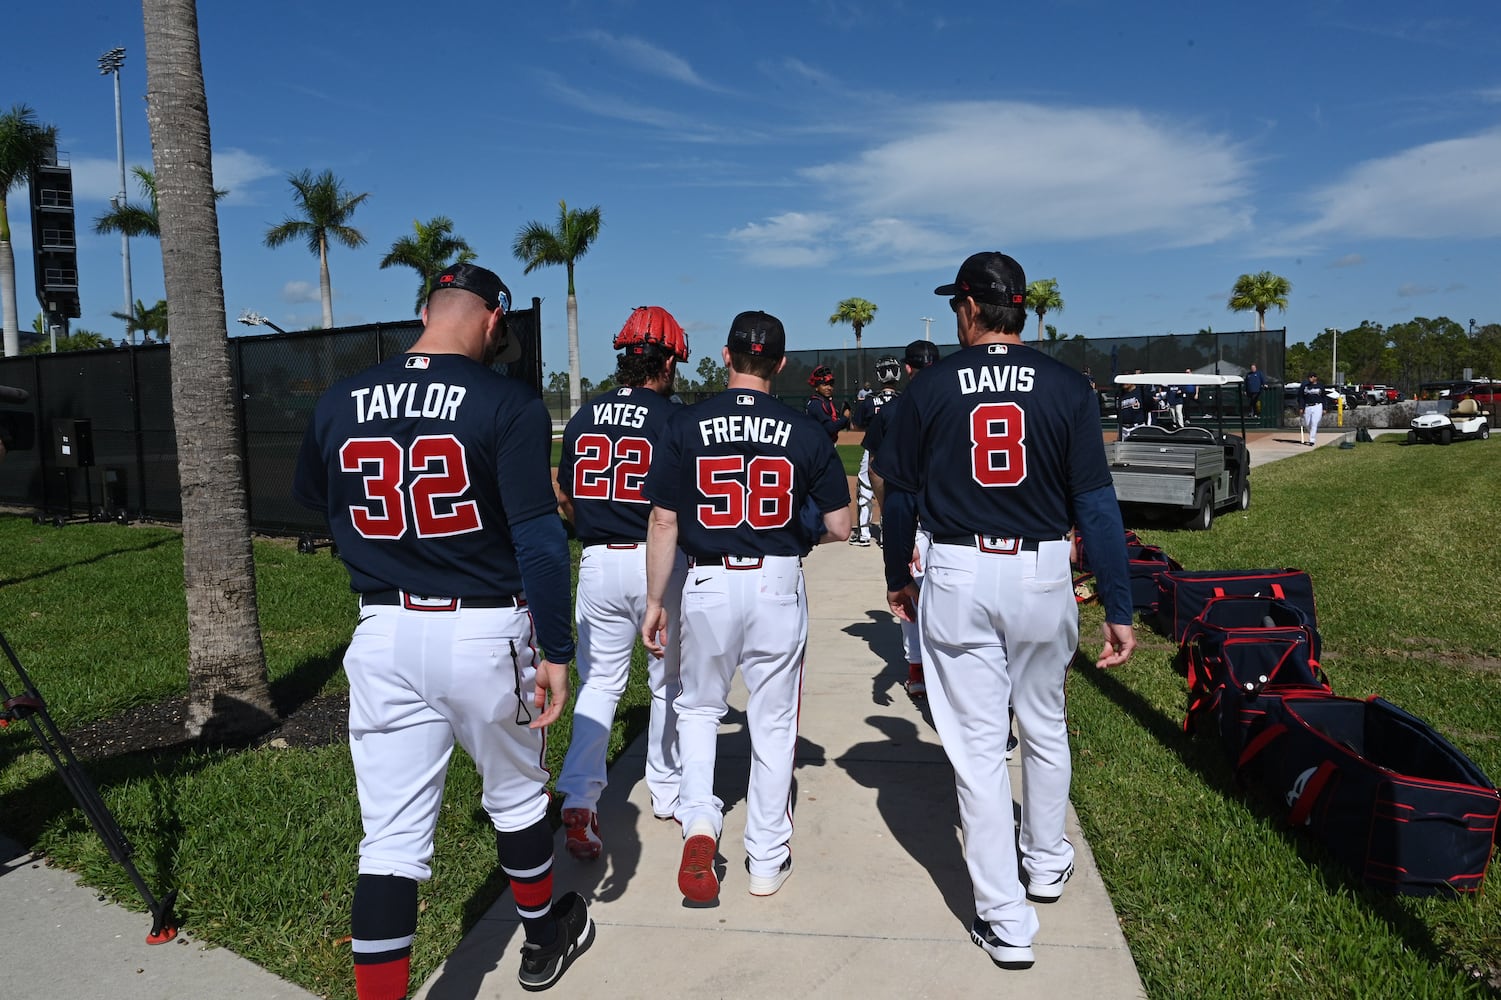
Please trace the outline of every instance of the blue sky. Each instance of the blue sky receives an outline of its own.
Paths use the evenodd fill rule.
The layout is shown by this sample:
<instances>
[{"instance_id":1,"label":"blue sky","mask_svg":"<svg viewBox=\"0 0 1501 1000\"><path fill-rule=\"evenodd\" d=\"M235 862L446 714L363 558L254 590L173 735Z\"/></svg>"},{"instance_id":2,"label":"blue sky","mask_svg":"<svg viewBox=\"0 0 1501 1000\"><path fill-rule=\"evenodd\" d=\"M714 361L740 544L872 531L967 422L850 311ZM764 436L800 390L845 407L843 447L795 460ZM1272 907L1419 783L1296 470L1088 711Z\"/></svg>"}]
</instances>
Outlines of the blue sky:
<instances>
[{"instance_id":1,"label":"blue sky","mask_svg":"<svg viewBox=\"0 0 1501 1000\"><path fill-rule=\"evenodd\" d=\"M1329 326L1400 322L1418 316L1501 322L1496 293L1501 206L1501 23L1494 0L1417 5L1380 0L1245 4L1076 0L984 7L875 0L739 3L562 2L522 5L261 2L199 4L217 186L231 190L219 210L229 319L255 309L289 330L320 323L317 260L300 246L265 249L262 236L290 210L288 173L329 169L368 199L352 219L369 243L330 252L337 325L410 317L416 276L377 262L414 221L444 214L520 299L542 297L547 370L566 369L565 272L551 267L523 277L509 245L524 222L555 219L558 201L603 207L604 229L577 269L583 374L597 380L613 367L610 340L635 305L662 304L688 328L696 360L717 349L735 312L762 308L784 319L791 348L852 345L849 330L826 322L841 298L863 296L879 307L867 344L899 344L924 334L951 341L952 316L933 292L971 251L1000 248L1018 258L1030 278L1056 277L1066 309L1047 318L1064 333L1103 336L1254 328L1255 316L1227 311L1228 291L1239 273L1272 269L1293 283L1289 310L1267 316L1299 343ZM150 165L144 40L138 4L61 2L12 6L5 15L0 105L28 104L59 129L78 195L83 326L119 338L123 300L119 237L93 235L91 222L118 187L112 82L97 71L98 56L118 44L128 49L122 84L127 164ZM10 195L23 328L35 314L25 188ZM158 246L133 240L134 295L150 304L163 295Z\"/></svg>"}]
</instances>

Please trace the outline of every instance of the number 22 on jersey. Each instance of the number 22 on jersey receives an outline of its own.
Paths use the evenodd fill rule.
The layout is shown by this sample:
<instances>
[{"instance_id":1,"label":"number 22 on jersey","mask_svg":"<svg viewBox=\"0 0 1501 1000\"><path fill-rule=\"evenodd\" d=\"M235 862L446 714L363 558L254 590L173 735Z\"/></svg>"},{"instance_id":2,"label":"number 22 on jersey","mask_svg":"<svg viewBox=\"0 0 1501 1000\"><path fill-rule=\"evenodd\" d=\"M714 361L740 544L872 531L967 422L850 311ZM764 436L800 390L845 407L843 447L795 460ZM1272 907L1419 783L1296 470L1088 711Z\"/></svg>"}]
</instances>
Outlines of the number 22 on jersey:
<instances>
[{"instance_id":1,"label":"number 22 on jersey","mask_svg":"<svg viewBox=\"0 0 1501 1000\"><path fill-rule=\"evenodd\" d=\"M580 434L575 445L576 456L571 494L574 499L611 500L625 503L644 504L650 503L641 490L651 463L652 445L649 440L638 437L622 437L613 441L607 435L596 433Z\"/></svg>"}]
</instances>

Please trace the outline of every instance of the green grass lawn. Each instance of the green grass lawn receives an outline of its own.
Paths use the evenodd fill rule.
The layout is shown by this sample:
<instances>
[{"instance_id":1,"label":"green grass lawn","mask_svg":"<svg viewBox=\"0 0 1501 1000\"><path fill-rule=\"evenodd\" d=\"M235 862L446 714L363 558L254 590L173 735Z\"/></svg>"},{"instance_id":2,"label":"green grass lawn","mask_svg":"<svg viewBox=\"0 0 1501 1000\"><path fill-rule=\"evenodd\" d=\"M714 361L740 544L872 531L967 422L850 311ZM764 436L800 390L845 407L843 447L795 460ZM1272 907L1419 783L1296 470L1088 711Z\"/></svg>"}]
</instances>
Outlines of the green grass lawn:
<instances>
[{"instance_id":1,"label":"green grass lawn","mask_svg":"<svg viewBox=\"0 0 1501 1000\"><path fill-rule=\"evenodd\" d=\"M1168 641L1141 628L1141 647L1131 664L1112 672L1074 671L1068 687L1075 767L1073 798L1150 997L1490 997L1501 974L1501 913L1494 884L1472 899L1406 899L1370 892L1234 787L1216 748L1183 736L1184 687ZM1495 568L1501 564L1501 447L1491 441L1408 448L1389 435L1350 451L1327 447L1255 470L1252 510L1220 516L1211 532L1142 531L1190 569L1293 566L1309 570L1315 583L1326 668L1338 695L1380 694L1432 723L1494 777L1501 776L1501 593ZM360 825L347 748L341 743L316 749L140 754L95 761L87 767L137 850L136 861L151 886L178 888L180 919L197 937L224 945L325 997L353 997L346 935ZM186 691L180 539L167 527L101 525L35 528L25 516L0 516L0 624L65 730ZM324 550L307 557L274 540L256 545L263 630L275 694L284 704L344 689L340 660L356 610L343 567ZM424 885L412 974L421 983L502 891L473 766L455 756L439 829L434 880ZM0 731L0 825L125 903L139 906L133 890L92 832L23 726ZM622 704L613 750L645 726L644 659ZM1099 648L1099 610L1085 608L1084 645L1091 658ZM567 743L567 714L548 742L554 772Z\"/></svg>"}]
</instances>

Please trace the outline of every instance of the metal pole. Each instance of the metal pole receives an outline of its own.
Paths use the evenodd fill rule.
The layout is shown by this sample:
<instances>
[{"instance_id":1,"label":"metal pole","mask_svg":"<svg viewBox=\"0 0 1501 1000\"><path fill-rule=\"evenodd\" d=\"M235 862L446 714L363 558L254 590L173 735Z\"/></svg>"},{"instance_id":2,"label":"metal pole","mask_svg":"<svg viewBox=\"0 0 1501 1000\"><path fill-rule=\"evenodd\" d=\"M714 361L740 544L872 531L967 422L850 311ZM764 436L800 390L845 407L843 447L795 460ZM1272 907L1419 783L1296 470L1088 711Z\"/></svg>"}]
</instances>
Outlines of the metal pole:
<instances>
[{"instance_id":1,"label":"metal pole","mask_svg":"<svg viewBox=\"0 0 1501 1000\"><path fill-rule=\"evenodd\" d=\"M112 73L114 80L114 96L117 139L117 160L119 176L119 192L112 201L119 209L127 205L127 184L124 145L120 77L120 70L124 63L125 48L114 48L101 57L101 72ZM128 317L133 315L134 302L129 237L123 230L121 234L123 283L125 299L124 312ZM128 334L133 347L136 342L136 332L132 324L128 324Z\"/></svg>"},{"instance_id":2,"label":"metal pole","mask_svg":"<svg viewBox=\"0 0 1501 1000\"><path fill-rule=\"evenodd\" d=\"M931 341L931 324L934 320L930 317L921 317L920 321L924 323L925 328L924 333L924 339L930 341Z\"/></svg>"}]
</instances>

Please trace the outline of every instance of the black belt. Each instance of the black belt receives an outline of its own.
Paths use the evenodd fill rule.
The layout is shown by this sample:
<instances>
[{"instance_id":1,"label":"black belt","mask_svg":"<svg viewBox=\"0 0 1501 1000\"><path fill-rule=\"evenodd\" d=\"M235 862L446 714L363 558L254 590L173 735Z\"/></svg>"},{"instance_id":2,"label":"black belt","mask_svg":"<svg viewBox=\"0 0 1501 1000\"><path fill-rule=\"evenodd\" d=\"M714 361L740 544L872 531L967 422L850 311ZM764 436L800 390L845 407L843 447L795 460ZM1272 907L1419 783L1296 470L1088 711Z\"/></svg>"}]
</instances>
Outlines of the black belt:
<instances>
[{"instance_id":1,"label":"black belt","mask_svg":"<svg viewBox=\"0 0 1501 1000\"><path fill-rule=\"evenodd\" d=\"M764 557L739 556L718 554L703 556L689 556L689 567L714 566L720 566L735 570L747 570L763 568Z\"/></svg>"},{"instance_id":2,"label":"black belt","mask_svg":"<svg viewBox=\"0 0 1501 1000\"><path fill-rule=\"evenodd\" d=\"M1041 539L979 534L968 534L952 536L936 536L932 538L933 543L971 547L987 553L1011 555L1026 551L1036 552L1042 542L1058 539Z\"/></svg>"},{"instance_id":3,"label":"black belt","mask_svg":"<svg viewBox=\"0 0 1501 1000\"><path fill-rule=\"evenodd\" d=\"M609 549L622 550L633 550L644 546L646 542L602 541L591 541L583 544L583 547L591 547L602 546Z\"/></svg>"},{"instance_id":4,"label":"black belt","mask_svg":"<svg viewBox=\"0 0 1501 1000\"><path fill-rule=\"evenodd\" d=\"M449 612L464 609L491 609L527 606L525 596L515 594L505 596L456 598L419 596L405 591L393 589L360 594L361 605L399 606L407 610Z\"/></svg>"}]
</instances>

